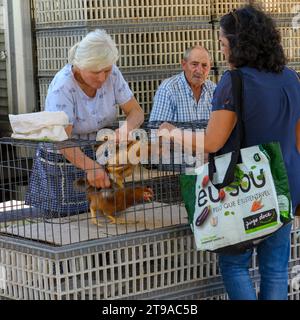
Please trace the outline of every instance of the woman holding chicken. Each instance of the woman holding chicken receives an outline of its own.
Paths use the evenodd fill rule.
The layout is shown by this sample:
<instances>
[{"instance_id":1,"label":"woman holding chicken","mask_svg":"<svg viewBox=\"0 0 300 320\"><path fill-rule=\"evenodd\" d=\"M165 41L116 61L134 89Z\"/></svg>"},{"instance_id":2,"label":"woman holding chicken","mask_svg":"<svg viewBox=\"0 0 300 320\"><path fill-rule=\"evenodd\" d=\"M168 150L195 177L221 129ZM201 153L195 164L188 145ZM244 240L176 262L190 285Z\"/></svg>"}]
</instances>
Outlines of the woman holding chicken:
<instances>
[{"instance_id":1,"label":"woman holding chicken","mask_svg":"<svg viewBox=\"0 0 300 320\"><path fill-rule=\"evenodd\" d=\"M69 63L56 74L50 85L46 99L45 106L45 111L64 111L69 117L69 126L65 129L69 137L75 139L85 139L91 140L95 139L97 131L113 124L117 117L117 105L121 108L127 117L126 121L122 127L116 130L116 141L125 137L131 130L140 126L144 120L144 113L115 63L118 59L118 51L115 43L105 30L98 29L90 33L72 48L69 53ZM89 185L98 188L105 188L110 187L110 180L103 167L92 159L91 153L77 147L71 147L58 150L60 154L39 149L26 201L30 205L39 207L48 212L58 212L63 215L88 209L84 195L79 199L77 193L73 190L72 183L79 176L79 172L85 172ZM64 167L61 171L55 164L52 171L50 163L64 163ZM50 194L44 196L40 194L41 189Z\"/></svg>"}]
</instances>

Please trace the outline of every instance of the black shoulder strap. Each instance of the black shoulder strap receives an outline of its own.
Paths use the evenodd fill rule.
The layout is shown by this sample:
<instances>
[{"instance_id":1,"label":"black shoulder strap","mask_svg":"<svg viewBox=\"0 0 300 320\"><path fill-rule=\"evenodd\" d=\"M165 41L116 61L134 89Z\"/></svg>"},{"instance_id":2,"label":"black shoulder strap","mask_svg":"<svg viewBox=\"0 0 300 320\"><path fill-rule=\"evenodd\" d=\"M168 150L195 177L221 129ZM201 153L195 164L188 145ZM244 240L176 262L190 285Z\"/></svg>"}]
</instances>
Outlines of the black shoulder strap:
<instances>
[{"instance_id":1,"label":"black shoulder strap","mask_svg":"<svg viewBox=\"0 0 300 320\"><path fill-rule=\"evenodd\" d=\"M232 153L231 160L224 178L223 182L214 186L218 189L227 186L234 181L234 171L240 157L240 149L243 145L244 138L245 136L244 131L244 127L242 118L243 106L243 76L241 70L235 69L230 71L232 83L232 87L233 101L235 109L237 115L236 134L236 139L234 149ZM212 182L213 180L213 176L216 171L216 167L214 158L216 154L209 154L209 177Z\"/></svg>"},{"instance_id":2,"label":"black shoulder strap","mask_svg":"<svg viewBox=\"0 0 300 320\"><path fill-rule=\"evenodd\" d=\"M233 101L235 108L235 109L237 116L237 122L236 126L237 130L237 135L235 145L235 150L238 151L242 146L243 148L245 134L244 129L243 120L242 118L244 106L244 101L243 97L244 87L243 76L242 72L238 69L235 69L230 71L232 83L232 87Z\"/></svg>"}]
</instances>

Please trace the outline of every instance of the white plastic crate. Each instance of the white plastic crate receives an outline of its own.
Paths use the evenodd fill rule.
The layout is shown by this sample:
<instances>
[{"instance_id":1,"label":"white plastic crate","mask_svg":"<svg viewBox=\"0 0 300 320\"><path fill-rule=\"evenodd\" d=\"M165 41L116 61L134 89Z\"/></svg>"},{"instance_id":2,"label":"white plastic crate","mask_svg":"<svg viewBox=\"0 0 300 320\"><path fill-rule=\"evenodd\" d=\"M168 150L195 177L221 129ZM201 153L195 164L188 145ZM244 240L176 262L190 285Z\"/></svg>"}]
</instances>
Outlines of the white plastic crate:
<instances>
[{"instance_id":1,"label":"white plastic crate","mask_svg":"<svg viewBox=\"0 0 300 320\"><path fill-rule=\"evenodd\" d=\"M136 76L132 75L125 75L125 78L128 82L129 86L133 92L137 100L143 109L145 114L145 115L149 115L151 111L153 99L156 91L163 80L181 71L179 70L174 70L174 72L168 71L170 72L159 73L147 75L140 75ZM121 109L119 115L122 116Z\"/></svg>"},{"instance_id":2,"label":"white plastic crate","mask_svg":"<svg viewBox=\"0 0 300 320\"><path fill-rule=\"evenodd\" d=\"M118 64L121 70L126 72L152 70L156 68L161 68L180 67L180 63L184 52L187 48L199 43L204 46L210 51L213 49L212 28L210 24L192 24L188 26L173 24L161 27L151 26L140 28L122 28L106 29L115 41L119 50L120 56ZM86 35L88 31L86 28L69 31L63 30L42 31L36 32L37 48L38 74L41 76L50 75L62 68L67 62L69 49Z\"/></svg>"},{"instance_id":3,"label":"white plastic crate","mask_svg":"<svg viewBox=\"0 0 300 320\"><path fill-rule=\"evenodd\" d=\"M281 19L284 18L290 18L295 16L300 10L299 4L299 0L263 0L262 5L263 9L272 16L272 17Z\"/></svg>"},{"instance_id":4,"label":"white plastic crate","mask_svg":"<svg viewBox=\"0 0 300 320\"><path fill-rule=\"evenodd\" d=\"M205 0L143 0L139 1L135 0L45 0L33 0L34 13L35 17L36 27L41 28L50 26L54 27L72 25L82 25L89 23L97 22L101 21L101 24L112 24L129 23L133 24L170 21L187 20L195 19L205 21L209 21L211 16L211 1Z\"/></svg>"},{"instance_id":5,"label":"white plastic crate","mask_svg":"<svg viewBox=\"0 0 300 320\"><path fill-rule=\"evenodd\" d=\"M284 21L280 21L280 19L277 23L277 25L279 29L281 34L283 47L290 63L300 63L300 27L296 28L293 28L292 22L290 20ZM300 5L299 8L300 10Z\"/></svg>"},{"instance_id":6,"label":"white plastic crate","mask_svg":"<svg viewBox=\"0 0 300 320\"><path fill-rule=\"evenodd\" d=\"M273 18L291 18L295 16L299 11L299 0L266 0L262 1L253 1L258 3L266 13L270 14ZM212 19L220 19L224 15L228 13L234 9L236 9L242 6L254 2L247 0L233 0L229 1L225 0L212 0L213 5L212 10Z\"/></svg>"},{"instance_id":7,"label":"white plastic crate","mask_svg":"<svg viewBox=\"0 0 300 320\"><path fill-rule=\"evenodd\" d=\"M207 284L211 279L220 278L217 265L216 254L196 251L193 237L188 226L153 234L137 236L130 238L89 245L75 249L66 248L56 252L55 248L47 248L41 245L30 245L30 242L20 248L16 245L11 244L9 249L7 248L9 241L1 244L0 255L1 265L5 270L5 286L0 291L0 296L13 299L68 300L141 298L145 297L158 296L159 294L176 293L176 289L190 288L193 284L201 287L202 280Z\"/></svg>"},{"instance_id":8,"label":"white plastic crate","mask_svg":"<svg viewBox=\"0 0 300 320\"><path fill-rule=\"evenodd\" d=\"M275 23L277 23L277 27L280 32L282 41L281 41L286 55L288 59L289 63L300 63L300 28L293 28L292 21L288 20L279 20ZM219 23L215 23L214 26L214 62L217 67L221 66L223 67L227 64L221 51L219 39Z\"/></svg>"},{"instance_id":9,"label":"white plastic crate","mask_svg":"<svg viewBox=\"0 0 300 320\"><path fill-rule=\"evenodd\" d=\"M289 67L293 69L299 73L300 73L300 63L291 63L287 65L289 66Z\"/></svg>"},{"instance_id":10,"label":"white plastic crate","mask_svg":"<svg viewBox=\"0 0 300 320\"><path fill-rule=\"evenodd\" d=\"M39 90L39 102L40 110L43 111L44 111L45 107L45 102L48 90L48 88L52 79L53 78L41 78L38 80Z\"/></svg>"},{"instance_id":11,"label":"white plastic crate","mask_svg":"<svg viewBox=\"0 0 300 320\"><path fill-rule=\"evenodd\" d=\"M0 296L10 299L70 300L139 299L196 299L219 300L228 299L223 287L218 267L216 254L196 250L193 236L188 225L167 230L148 233L110 240L62 248L55 248L32 242L23 242L1 237L0 242L0 265L4 273L4 280L0 289ZM300 292L291 287L291 281L295 275L292 266L300 263L300 255L296 260L290 260L290 276L289 299L299 300ZM260 286L257 277L258 269L255 262L252 262L251 272L257 292ZM294 244L300 248L300 240Z\"/></svg>"},{"instance_id":12,"label":"white plastic crate","mask_svg":"<svg viewBox=\"0 0 300 320\"><path fill-rule=\"evenodd\" d=\"M37 43L36 47L37 53L37 61L38 71L39 75L42 72L57 71L61 69L68 61L68 57L69 49L83 38L87 34L87 30L77 30L75 31L65 31L62 35L62 32L51 32L51 31L36 33L36 39Z\"/></svg>"},{"instance_id":13,"label":"white plastic crate","mask_svg":"<svg viewBox=\"0 0 300 320\"><path fill-rule=\"evenodd\" d=\"M232 10L237 8L241 6L249 3L249 1L245 0L233 0L229 1L225 0L212 0L212 18L214 19L218 19L224 15L228 13Z\"/></svg>"},{"instance_id":14,"label":"white plastic crate","mask_svg":"<svg viewBox=\"0 0 300 320\"><path fill-rule=\"evenodd\" d=\"M293 224L293 229L291 237L291 253L290 260L292 263L299 264L300 254L300 217L295 217Z\"/></svg>"}]
</instances>

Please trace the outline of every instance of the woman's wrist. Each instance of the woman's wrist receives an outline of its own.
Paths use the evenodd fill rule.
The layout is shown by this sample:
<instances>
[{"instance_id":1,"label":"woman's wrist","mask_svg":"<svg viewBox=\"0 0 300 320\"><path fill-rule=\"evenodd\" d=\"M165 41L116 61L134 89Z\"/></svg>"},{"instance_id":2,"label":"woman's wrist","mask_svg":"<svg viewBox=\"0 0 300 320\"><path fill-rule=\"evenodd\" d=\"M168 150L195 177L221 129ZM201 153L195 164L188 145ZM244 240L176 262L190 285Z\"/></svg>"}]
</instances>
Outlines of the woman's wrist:
<instances>
[{"instance_id":1,"label":"woman's wrist","mask_svg":"<svg viewBox=\"0 0 300 320\"><path fill-rule=\"evenodd\" d=\"M93 163L85 167L84 171L87 173L92 170L105 170L105 168L101 165L96 162L93 161Z\"/></svg>"}]
</instances>

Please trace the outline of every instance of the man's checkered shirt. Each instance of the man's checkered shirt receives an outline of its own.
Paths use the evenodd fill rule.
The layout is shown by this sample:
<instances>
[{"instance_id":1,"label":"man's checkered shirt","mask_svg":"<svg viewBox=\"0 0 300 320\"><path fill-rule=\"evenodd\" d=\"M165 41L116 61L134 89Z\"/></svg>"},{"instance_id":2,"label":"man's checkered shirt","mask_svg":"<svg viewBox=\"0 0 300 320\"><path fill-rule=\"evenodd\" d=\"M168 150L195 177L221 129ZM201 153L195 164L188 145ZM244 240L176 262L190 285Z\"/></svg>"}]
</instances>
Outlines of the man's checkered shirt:
<instances>
[{"instance_id":1,"label":"man's checkered shirt","mask_svg":"<svg viewBox=\"0 0 300 320\"><path fill-rule=\"evenodd\" d=\"M150 121L188 122L203 120L209 120L212 105L211 104L216 84L209 80L205 81L199 101L197 102L183 72L165 80L162 83L159 87L155 95L152 110L150 116Z\"/></svg>"}]
</instances>

